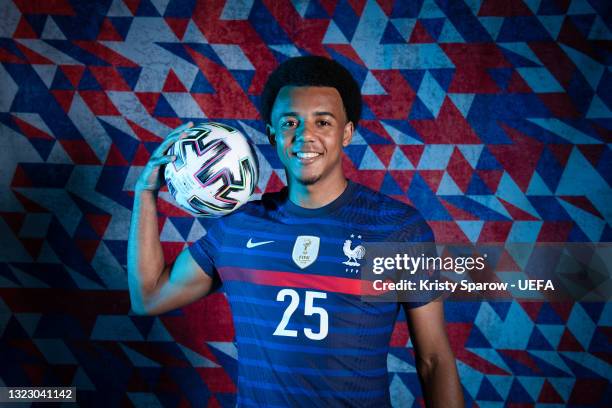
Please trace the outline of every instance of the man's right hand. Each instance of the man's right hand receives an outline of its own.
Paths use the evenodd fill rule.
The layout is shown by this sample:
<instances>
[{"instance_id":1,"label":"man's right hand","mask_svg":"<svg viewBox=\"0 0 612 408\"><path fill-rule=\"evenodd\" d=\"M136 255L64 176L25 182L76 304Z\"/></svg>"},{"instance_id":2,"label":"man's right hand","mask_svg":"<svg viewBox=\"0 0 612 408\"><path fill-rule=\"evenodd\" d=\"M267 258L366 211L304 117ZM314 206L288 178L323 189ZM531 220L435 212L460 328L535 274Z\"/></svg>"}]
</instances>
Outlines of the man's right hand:
<instances>
[{"instance_id":1,"label":"man's right hand","mask_svg":"<svg viewBox=\"0 0 612 408\"><path fill-rule=\"evenodd\" d=\"M168 164L176 159L176 155L167 155L166 152L176 141L186 136L185 130L193 127L193 121L175 128L154 151L142 172L135 185L135 191L151 191L156 192L161 188L163 175L160 173L161 166Z\"/></svg>"}]
</instances>

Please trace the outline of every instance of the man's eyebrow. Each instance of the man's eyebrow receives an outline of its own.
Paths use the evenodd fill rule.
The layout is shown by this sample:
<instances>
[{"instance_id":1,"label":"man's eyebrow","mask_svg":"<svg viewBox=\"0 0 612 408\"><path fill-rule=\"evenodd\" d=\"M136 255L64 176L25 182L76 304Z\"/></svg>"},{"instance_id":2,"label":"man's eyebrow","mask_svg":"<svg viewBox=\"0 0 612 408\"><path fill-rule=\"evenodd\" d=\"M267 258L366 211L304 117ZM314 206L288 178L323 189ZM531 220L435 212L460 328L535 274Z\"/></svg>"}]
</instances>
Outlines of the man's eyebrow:
<instances>
[{"instance_id":1,"label":"man's eyebrow","mask_svg":"<svg viewBox=\"0 0 612 408\"><path fill-rule=\"evenodd\" d=\"M336 118L334 114L328 111L318 111L313 113L316 116L324 116L326 115ZM298 116L300 115L296 112L292 112L294 111L290 112L285 112L281 113L280 117L291 116Z\"/></svg>"},{"instance_id":2,"label":"man's eyebrow","mask_svg":"<svg viewBox=\"0 0 612 408\"><path fill-rule=\"evenodd\" d=\"M334 119L336 118L334 114L330 112L326 111L317 111L316 113L315 111L315 116L330 116L334 118Z\"/></svg>"}]
</instances>

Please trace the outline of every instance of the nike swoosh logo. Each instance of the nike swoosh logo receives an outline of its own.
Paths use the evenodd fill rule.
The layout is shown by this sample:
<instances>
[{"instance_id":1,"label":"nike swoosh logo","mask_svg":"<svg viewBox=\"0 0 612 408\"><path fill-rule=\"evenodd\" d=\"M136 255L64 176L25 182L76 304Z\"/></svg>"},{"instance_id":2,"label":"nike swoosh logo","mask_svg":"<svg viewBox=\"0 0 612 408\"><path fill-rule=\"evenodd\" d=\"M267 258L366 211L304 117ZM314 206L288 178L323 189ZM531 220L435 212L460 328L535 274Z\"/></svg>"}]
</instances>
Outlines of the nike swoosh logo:
<instances>
[{"instance_id":1,"label":"nike swoosh logo","mask_svg":"<svg viewBox=\"0 0 612 408\"><path fill-rule=\"evenodd\" d=\"M253 248L262 245L272 243L275 241L266 241L256 242L252 242L252 241L251 237L246 244L247 249L248 248Z\"/></svg>"}]
</instances>

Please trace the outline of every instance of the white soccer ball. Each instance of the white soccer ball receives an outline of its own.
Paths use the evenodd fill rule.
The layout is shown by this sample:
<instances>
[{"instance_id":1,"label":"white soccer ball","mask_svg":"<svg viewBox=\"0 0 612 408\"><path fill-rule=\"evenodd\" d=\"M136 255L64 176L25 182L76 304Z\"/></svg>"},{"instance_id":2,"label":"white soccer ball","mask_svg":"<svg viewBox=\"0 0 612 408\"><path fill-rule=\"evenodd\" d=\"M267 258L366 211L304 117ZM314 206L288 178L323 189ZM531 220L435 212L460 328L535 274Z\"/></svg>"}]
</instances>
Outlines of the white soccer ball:
<instances>
[{"instance_id":1,"label":"white soccer ball","mask_svg":"<svg viewBox=\"0 0 612 408\"><path fill-rule=\"evenodd\" d=\"M177 141L169 150L167 154L176 155L176 160L165 166L164 174L169 191L180 207L197 216L218 217L228 214L247 202L254 192L258 179L259 172L257 157L253 145L239 130L222 123L208 122L199 124L185 131L187 136Z\"/></svg>"}]
</instances>

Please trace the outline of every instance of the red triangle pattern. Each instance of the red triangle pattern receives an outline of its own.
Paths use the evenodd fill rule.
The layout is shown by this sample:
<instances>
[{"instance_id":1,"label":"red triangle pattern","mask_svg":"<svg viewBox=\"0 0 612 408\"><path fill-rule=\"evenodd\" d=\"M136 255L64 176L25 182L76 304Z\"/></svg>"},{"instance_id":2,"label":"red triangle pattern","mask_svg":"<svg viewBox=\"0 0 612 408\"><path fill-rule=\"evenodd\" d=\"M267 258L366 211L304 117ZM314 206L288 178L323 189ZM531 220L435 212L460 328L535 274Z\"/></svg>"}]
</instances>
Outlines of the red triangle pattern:
<instances>
[{"instance_id":1,"label":"red triangle pattern","mask_svg":"<svg viewBox=\"0 0 612 408\"><path fill-rule=\"evenodd\" d=\"M166 78L162 91L165 92L189 92L172 69L170 69Z\"/></svg>"},{"instance_id":2,"label":"red triangle pattern","mask_svg":"<svg viewBox=\"0 0 612 408\"><path fill-rule=\"evenodd\" d=\"M385 176L386 171L382 170L361 170L353 176L353 180L368 187L377 191L379 191Z\"/></svg>"},{"instance_id":3,"label":"red triangle pattern","mask_svg":"<svg viewBox=\"0 0 612 408\"><path fill-rule=\"evenodd\" d=\"M506 209L511 216L513 220L522 221L538 221L539 219L530 214L505 200L499 197L498 196L499 201L503 204Z\"/></svg>"},{"instance_id":4,"label":"red triangle pattern","mask_svg":"<svg viewBox=\"0 0 612 408\"><path fill-rule=\"evenodd\" d=\"M48 140L55 140L55 138L40 129L35 127L29 123L24 121L15 115L11 115L11 117L18 126L22 133L28 137L28 138L32 138Z\"/></svg>"},{"instance_id":5,"label":"red triangle pattern","mask_svg":"<svg viewBox=\"0 0 612 408\"><path fill-rule=\"evenodd\" d=\"M117 31L110 20L107 18L105 18L102 23L100 29L97 39L97 41L123 41L124 39Z\"/></svg>"},{"instance_id":6,"label":"red triangle pattern","mask_svg":"<svg viewBox=\"0 0 612 408\"><path fill-rule=\"evenodd\" d=\"M594 207L592 203L587 197L583 196L560 196L558 197L569 203L602 219L604 219L603 215Z\"/></svg>"},{"instance_id":7,"label":"red triangle pattern","mask_svg":"<svg viewBox=\"0 0 612 408\"><path fill-rule=\"evenodd\" d=\"M533 138L529 137L514 129L502 123L501 126L514 142L514 144L496 145L488 145L489 149L524 193L526 191L532 176L543 150L543 144L539 141ZM516 163L522 163L518 167Z\"/></svg>"},{"instance_id":8,"label":"red triangle pattern","mask_svg":"<svg viewBox=\"0 0 612 408\"><path fill-rule=\"evenodd\" d=\"M520 0L484 0L479 9L478 16L499 16L503 17L518 16L530 16L533 14L529 8Z\"/></svg>"},{"instance_id":9,"label":"red triangle pattern","mask_svg":"<svg viewBox=\"0 0 612 408\"><path fill-rule=\"evenodd\" d=\"M513 360L522 364L527 367L528 367L536 373L541 373L541 371L537 364L533 359L528 352L524 350L504 349L499 349L498 352L513 359Z\"/></svg>"},{"instance_id":10,"label":"red triangle pattern","mask_svg":"<svg viewBox=\"0 0 612 408\"><path fill-rule=\"evenodd\" d=\"M355 51L353 47L349 44L330 44L325 46L330 48L348 58L357 64L361 66L366 66L366 65Z\"/></svg>"},{"instance_id":11,"label":"red triangle pattern","mask_svg":"<svg viewBox=\"0 0 612 408\"><path fill-rule=\"evenodd\" d=\"M400 188L404 193L408 191L410 185L415 172L414 170L390 170L389 172L393 178Z\"/></svg>"},{"instance_id":12,"label":"red triangle pattern","mask_svg":"<svg viewBox=\"0 0 612 408\"><path fill-rule=\"evenodd\" d=\"M376 0L376 1L381 8L388 17L391 16L393 9L394 4L394 0Z\"/></svg>"},{"instance_id":13,"label":"red triangle pattern","mask_svg":"<svg viewBox=\"0 0 612 408\"><path fill-rule=\"evenodd\" d=\"M334 13L334 11L338 2L338 0L319 0L319 4L323 7L328 14L328 15L332 16Z\"/></svg>"},{"instance_id":14,"label":"red triangle pattern","mask_svg":"<svg viewBox=\"0 0 612 408\"><path fill-rule=\"evenodd\" d=\"M218 361L207 345L202 342L202 339L208 339L208 341L232 341L234 336L234 329L230 310L227 301L222 293L214 293L202 299L183 308L183 316L176 316L160 317L166 328L175 341L188 347L211 361L218 363ZM215 316L215 319L202 319L202 316Z\"/></svg>"},{"instance_id":15,"label":"red triangle pattern","mask_svg":"<svg viewBox=\"0 0 612 408\"><path fill-rule=\"evenodd\" d=\"M411 163L415 168L417 167L424 150L424 145L400 145L399 147L404 154Z\"/></svg>"},{"instance_id":16,"label":"red triangle pattern","mask_svg":"<svg viewBox=\"0 0 612 408\"><path fill-rule=\"evenodd\" d=\"M612 135L611 135L609 130L598 124L599 123L592 122L591 125L600 137L605 143L611 143L612 141Z\"/></svg>"},{"instance_id":17,"label":"red triangle pattern","mask_svg":"<svg viewBox=\"0 0 612 408\"><path fill-rule=\"evenodd\" d=\"M111 215L101 214L85 214L85 216L92 228L98 235L101 238L103 238L106 231L108 225L111 219Z\"/></svg>"},{"instance_id":18,"label":"red triangle pattern","mask_svg":"<svg viewBox=\"0 0 612 408\"><path fill-rule=\"evenodd\" d=\"M573 227L573 221L545 221L542 226L536 241L539 242L566 242Z\"/></svg>"},{"instance_id":19,"label":"red triangle pattern","mask_svg":"<svg viewBox=\"0 0 612 408\"><path fill-rule=\"evenodd\" d=\"M186 18L179 18L165 17L164 19L168 25L174 33L178 39L182 40L188 26L190 19Z\"/></svg>"},{"instance_id":20,"label":"red triangle pattern","mask_svg":"<svg viewBox=\"0 0 612 408\"><path fill-rule=\"evenodd\" d=\"M509 82L508 83L506 91L509 93L529 93L534 92L515 69L513 72Z\"/></svg>"},{"instance_id":21,"label":"red triangle pattern","mask_svg":"<svg viewBox=\"0 0 612 408\"><path fill-rule=\"evenodd\" d=\"M123 157L119 149L114 145L114 144L110 146L105 163L104 162L105 166L129 166L129 162Z\"/></svg>"},{"instance_id":22,"label":"red triangle pattern","mask_svg":"<svg viewBox=\"0 0 612 408\"><path fill-rule=\"evenodd\" d=\"M573 303L567 302L554 302L550 303L551 307L563 321L567 321L571 312L573 307Z\"/></svg>"},{"instance_id":23,"label":"red triangle pattern","mask_svg":"<svg viewBox=\"0 0 612 408\"><path fill-rule=\"evenodd\" d=\"M72 102L74 97L75 91L71 90L51 90L51 92L61 107L65 112L69 112Z\"/></svg>"},{"instance_id":24,"label":"red triangle pattern","mask_svg":"<svg viewBox=\"0 0 612 408\"><path fill-rule=\"evenodd\" d=\"M26 173L20 165L18 164L15 169L11 183L11 187L32 187L33 185L32 181L29 178Z\"/></svg>"},{"instance_id":25,"label":"red triangle pattern","mask_svg":"<svg viewBox=\"0 0 612 408\"><path fill-rule=\"evenodd\" d=\"M155 142L160 143L164 138L153 133L142 127L136 123L126 118L128 124L134 132L139 139L144 142Z\"/></svg>"},{"instance_id":26,"label":"red triangle pattern","mask_svg":"<svg viewBox=\"0 0 612 408\"><path fill-rule=\"evenodd\" d=\"M278 175L273 171L269 179L265 189L264 192L266 193L271 192L275 192L281 190L285 185Z\"/></svg>"},{"instance_id":27,"label":"red triangle pattern","mask_svg":"<svg viewBox=\"0 0 612 408\"><path fill-rule=\"evenodd\" d=\"M569 144L551 144L546 146L547 147L562 167L565 167L573 147L573 145Z\"/></svg>"},{"instance_id":28,"label":"red triangle pattern","mask_svg":"<svg viewBox=\"0 0 612 408\"><path fill-rule=\"evenodd\" d=\"M505 242L512 226L512 221L485 221L482 229L478 239L478 243L501 243Z\"/></svg>"},{"instance_id":29,"label":"red triangle pattern","mask_svg":"<svg viewBox=\"0 0 612 408\"><path fill-rule=\"evenodd\" d=\"M370 145L370 146L374 152L378 157L384 165L386 167L388 167L391 159L396 147L395 145L374 145Z\"/></svg>"},{"instance_id":30,"label":"red triangle pattern","mask_svg":"<svg viewBox=\"0 0 612 408\"><path fill-rule=\"evenodd\" d=\"M408 116L412 108L412 104L416 96L415 92L410 85L398 70L371 70L372 73L386 91L387 95L365 95L363 99L373 113L380 119L388 119L405 120ZM368 123L375 123L379 127L383 128L378 121L369 120ZM386 132L375 131L377 133L383 136ZM388 139L392 142L392 137Z\"/></svg>"},{"instance_id":31,"label":"red triangle pattern","mask_svg":"<svg viewBox=\"0 0 612 408\"><path fill-rule=\"evenodd\" d=\"M484 170L476 169L476 173L488 188L494 193L496 192L500 181L503 174L503 170Z\"/></svg>"},{"instance_id":32,"label":"red triangle pattern","mask_svg":"<svg viewBox=\"0 0 612 408\"><path fill-rule=\"evenodd\" d=\"M174 129L178 127L183 124L183 122L180 118L174 117L157 117L156 119L167 126L172 129Z\"/></svg>"},{"instance_id":33,"label":"red triangle pattern","mask_svg":"<svg viewBox=\"0 0 612 408\"><path fill-rule=\"evenodd\" d=\"M131 164L135 166L144 166L149 160L151 155L142 143L138 147L134 157Z\"/></svg>"},{"instance_id":34,"label":"red triangle pattern","mask_svg":"<svg viewBox=\"0 0 612 408\"><path fill-rule=\"evenodd\" d=\"M521 271L522 269L516 263L512 256L506 251L502 251L495 267L495 271Z\"/></svg>"},{"instance_id":35,"label":"red triangle pattern","mask_svg":"<svg viewBox=\"0 0 612 408\"><path fill-rule=\"evenodd\" d=\"M150 115L154 116L153 114L157 105L161 93L155 92L135 92L135 94Z\"/></svg>"},{"instance_id":36,"label":"red triangle pattern","mask_svg":"<svg viewBox=\"0 0 612 408\"><path fill-rule=\"evenodd\" d=\"M37 203L29 199L23 195L16 191L13 191L13 193L28 213L48 213L49 211L45 208L41 206Z\"/></svg>"},{"instance_id":37,"label":"red triangle pattern","mask_svg":"<svg viewBox=\"0 0 612 408\"><path fill-rule=\"evenodd\" d=\"M555 389L549 381L546 378L545 380L537 400L538 403L562 404L566 403L565 402L558 392Z\"/></svg>"},{"instance_id":38,"label":"red triangle pattern","mask_svg":"<svg viewBox=\"0 0 612 408\"><path fill-rule=\"evenodd\" d=\"M577 147L584 156L594 167L598 164L603 153L608 147L604 144L593 144L591 145L577 145Z\"/></svg>"},{"instance_id":39,"label":"red triangle pattern","mask_svg":"<svg viewBox=\"0 0 612 408\"><path fill-rule=\"evenodd\" d=\"M140 0L123 0L123 1L128 8L132 13L134 15L137 13L139 5L140 5Z\"/></svg>"},{"instance_id":40,"label":"red triangle pattern","mask_svg":"<svg viewBox=\"0 0 612 408\"><path fill-rule=\"evenodd\" d=\"M90 66L89 69L92 73L97 81L100 85L104 91L122 91L131 92L132 90L125 80L113 66Z\"/></svg>"},{"instance_id":41,"label":"red triangle pattern","mask_svg":"<svg viewBox=\"0 0 612 408\"><path fill-rule=\"evenodd\" d=\"M186 212L188 211L182 209L172 198L169 198L170 202L163 199L158 200L157 207L159 214L164 216L164 222L166 217L178 217L193 216ZM167 187L165 183L160 191L167 191ZM164 224L160 219L159 223L161 232Z\"/></svg>"},{"instance_id":42,"label":"red triangle pattern","mask_svg":"<svg viewBox=\"0 0 612 408\"><path fill-rule=\"evenodd\" d=\"M87 261L90 262L92 261L94 257L99 245L101 241L99 240L93 240L75 239L74 241Z\"/></svg>"},{"instance_id":43,"label":"red triangle pattern","mask_svg":"<svg viewBox=\"0 0 612 408\"><path fill-rule=\"evenodd\" d=\"M405 347L409 339L408 327L405 321L396 323L392 332L391 337L389 344L390 347Z\"/></svg>"},{"instance_id":44,"label":"red triangle pattern","mask_svg":"<svg viewBox=\"0 0 612 408\"><path fill-rule=\"evenodd\" d=\"M54 62L21 44L22 43L15 42L15 44L26 58L29 63L34 64L49 64L53 66Z\"/></svg>"},{"instance_id":45,"label":"red triangle pattern","mask_svg":"<svg viewBox=\"0 0 612 408\"><path fill-rule=\"evenodd\" d=\"M568 94L559 92L555 93L542 93L536 94L538 97L546 106L550 111L553 116L560 118L578 118L582 115L576 108Z\"/></svg>"},{"instance_id":46,"label":"red triangle pattern","mask_svg":"<svg viewBox=\"0 0 612 408\"><path fill-rule=\"evenodd\" d=\"M470 240L461 229L454 221L427 221L428 225L432 228L437 243L465 243L469 244ZM442 202L445 200L441 200Z\"/></svg>"},{"instance_id":47,"label":"red triangle pattern","mask_svg":"<svg viewBox=\"0 0 612 408\"><path fill-rule=\"evenodd\" d=\"M409 122L421 137L426 144L482 144L481 140L475 133L471 126L466 120L451 100L447 97L445 97L437 118L434 120L410 120Z\"/></svg>"},{"instance_id":48,"label":"red triangle pattern","mask_svg":"<svg viewBox=\"0 0 612 408\"><path fill-rule=\"evenodd\" d=\"M363 120L359 123L361 127L363 127L369 130L379 136L392 143L394 142L391 136L387 133L386 129L382 126L380 122L376 120Z\"/></svg>"},{"instance_id":49,"label":"red triangle pattern","mask_svg":"<svg viewBox=\"0 0 612 408\"><path fill-rule=\"evenodd\" d=\"M106 93L107 92L101 91L87 91L83 90L81 91L77 91L94 115L99 116L120 116L120 113Z\"/></svg>"},{"instance_id":50,"label":"red triangle pattern","mask_svg":"<svg viewBox=\"0 0 612 408\"><path fill-rule=\"evenodd\" d=\"M454 220L480 220L475 215L458 207L447 201L442 197L441 197L439 201L445 208Z\"/></svg>"},{"instance_id":51,"label":"red triangle pattern","mask_svg":"<svg viewBox=\"0 0 612 408\"><path fill-rule=\"evenodd\" d=\"M75 65L61 65L60 68L63 72L74 88L77 88L80 81L85 70L85 66Z\"/></svg>"},{"instance_id":52,"label":"red triangle pattern","mask_svg":"<svg viewBox=\"0 0 612 408\"><path fill-rule=\"evenodd\" d=\"M582 346L571 332L566 327L557 348L557 351L585 351Z\"/></svg>"},{"instance_id":53,"label":"red triangle pattern","mask_svg":"<svg viewBox=\"0 0 612 408\"><path fill-rule=\"evenodd\" d=\"M207 403L207 407L218 408L222 408L222 407L217 399L213 394L209 399Z\"/></svg>"},{"instance_id":54,"label":"red triangle pattern","mask_svg":"<svg viewBox=\"0 0 612 408\"><path fill-rule=\"evenodd\" d=\"M38 38L38 36L26 19L22 16L12 36L13 38L28 39L34 39Z\"/></svg>"},{"instance_id":55,"label":"red triangle pattern","mask_svg":"<svg viewBox=\"0 0 612 408\"><path fill-rule=\"evenodd\" d=\"M358 17L361 17L363 10L365 6L366 0L348 0L349 5L352 7Z\"/></svg>"},{"instance_id":56,"label":"red triangle pattern","mask_svg":"<svg viewBox=\"0 0 612 408\"><path fill-rule=\"evenodd\" d=\"M466 192L472 177L474 170L469 163L464 157L457 147L454 147L453 151L446 169L449 175L450 175L462 192Z\"/></svg>"},{"instance_id":57,"label":"red triangle pattern","mask_svg":"<svg viewBox=\"0 0 612 408\"><path fill-rule=\"evenodd\" d=\"M22 64L26 63L27 62L23 59L11 53L10 53L3 49L0 49L0 62Z\"/></svg>"},{"instance_id":58,"label":"red triangle pattern","mask_svg":"<svg viewBox=\"0 0 612 408\"><path fill-rule=\"evenodd\" d=\"M7 212L0 213L2 218L12 230L15 236L19 236L19 231L21 230L26 214L27 213Z\"/></svg>"},{"instance_id":59,"label":"red triangle pattern","mask_svg":"<svg viewBox=\"0 0 612 408\"><path fill-rule=\"evenodd\" d=\"M520 301L518 302L523 309L530 318L531 320L535 322L537 318L543 303L541 302L524 301L522 302Z\"/></svg>"},{"instance_id":60,"label":"red triangle pattern","mask_svg":"<svg viewBox=\"0 0 612 408\"><path fill-rule=\"evenodd\" d=\"M411 43L434 43L435 41L430 35L420 21L417 20L412 32L410 38L408 42Z\"/></svg>"},{"instance_id":61,"label":"red triangle pattern","mask_svg":"<svg viewBox=\"0 0 612 408\"><path fill-rule=\"evenodd\" d=\"M416 170L422 177L425 181L428 186L430 187L431 191L435 193L438 190L440 182L444 174L444 170Z\"/></svg>"},{"instance_id":62,"label":"red triangle pattern","mask_svg":"<svg viewBox=\"0 0 612 408\"><path fill-rule=\"evenodd\" d=\"M100 161L88 143L84 140L69 140L65 139L59 141L62 146L66 152L75 164L90 165L97 165L101 164Z\"/></svg>"}]
</instances>

